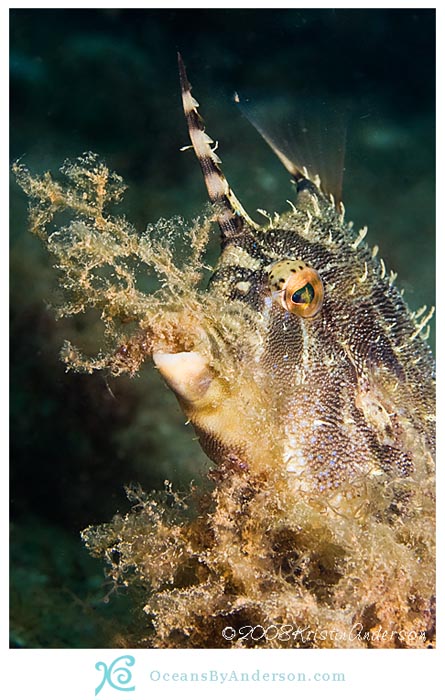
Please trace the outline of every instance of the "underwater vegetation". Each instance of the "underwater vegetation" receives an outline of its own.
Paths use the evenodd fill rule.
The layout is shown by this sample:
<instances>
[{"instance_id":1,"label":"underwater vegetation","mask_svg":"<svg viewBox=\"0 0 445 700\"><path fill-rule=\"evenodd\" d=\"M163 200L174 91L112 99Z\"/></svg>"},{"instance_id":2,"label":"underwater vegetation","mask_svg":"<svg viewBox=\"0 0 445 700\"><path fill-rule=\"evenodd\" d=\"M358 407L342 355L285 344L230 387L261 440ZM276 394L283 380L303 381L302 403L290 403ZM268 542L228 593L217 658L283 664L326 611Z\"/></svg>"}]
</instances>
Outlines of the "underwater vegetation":
<instances>
[{"instance_id":1,"label":"underwater vegetation","mask_svg":"<svg viewBox=\"0 0 445 700\"><path fill-rule=\"evenodd\" d=\"M88 527L81 535L92 554L105 560L112 581L135 590L147 621L122 644L152 647L428 647L434 639L434 393L432 356L425 342L431 311L410 312L395 284L395 276L364 241L366 230L356 231L345 221L343 205L311 168L271 143L296 183L296 197L285 214L270 216L265 226L250 220L225 179L211 139L207 135L183 67L180 63L183 100L192 146L201 164L212 207L190 225L180 218L161 220L141 233L115 209L126 187L92 152L63 164L60 177L32 175L21 162L13 167L19 183L30 199L30 230L46 244L58 271L62 296L57 312L60 317L94 312L103 328L103 345L92 355L66 341L61 356L69 369L89 373L98 370L133 376L152 357L214 464L206 487L194 486L179 495L169 483L164 494L145 493L138 487L127 488L133 508L108 524ZM210 277L205 255L216 222L221 231L221 253Z\"/></svg>"}]
</instances>

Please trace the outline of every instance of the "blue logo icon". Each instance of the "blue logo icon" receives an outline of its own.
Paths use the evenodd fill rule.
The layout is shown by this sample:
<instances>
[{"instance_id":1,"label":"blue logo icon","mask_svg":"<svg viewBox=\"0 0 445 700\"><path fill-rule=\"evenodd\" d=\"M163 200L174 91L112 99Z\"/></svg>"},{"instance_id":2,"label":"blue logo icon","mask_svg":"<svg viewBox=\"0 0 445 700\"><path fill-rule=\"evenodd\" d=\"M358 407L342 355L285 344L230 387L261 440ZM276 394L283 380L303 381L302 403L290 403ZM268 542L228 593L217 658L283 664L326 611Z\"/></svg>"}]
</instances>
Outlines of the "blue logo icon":
<instances>
[{"instance_id":1,"label":"blue logo icon","mask_svg":"<svg viewBox=\"0 0 445 700\"><path fill-rule=\"evenodd\" d=\"M114 689L122 691L134 691L136 686L126 687L132 681L132 673L128 667L135 665L135 658L130 655L124 655L117 658L108 666L102 661L97 662L95 666L96 669L103 672L103 677L101 682L97 687L95 691L96 696L100 693L106 682Z\"/></svg>"}]
</instances>

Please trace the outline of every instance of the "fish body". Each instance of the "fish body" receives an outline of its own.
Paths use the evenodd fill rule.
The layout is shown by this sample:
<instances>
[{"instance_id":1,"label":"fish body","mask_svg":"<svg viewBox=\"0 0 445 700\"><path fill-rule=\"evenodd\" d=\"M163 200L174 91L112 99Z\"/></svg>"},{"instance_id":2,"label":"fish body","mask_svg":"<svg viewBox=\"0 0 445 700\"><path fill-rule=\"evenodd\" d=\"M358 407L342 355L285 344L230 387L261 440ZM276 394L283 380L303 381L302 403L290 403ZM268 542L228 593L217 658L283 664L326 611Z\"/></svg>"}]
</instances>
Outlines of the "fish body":
<instances>
[{"instance_id":1,"label":"fish body","mask_svg":"<svg viewBox=\"0 0 445 700\"><path fill-rule=\"evenodd\" d=\"M237 304L237 317L224 321L244 325L233 346L227 343L221 356L201 359L194 387L195 362L186 368L183 354L176 368L174 355L155 348L155 363L177 394L180 403L198 433L203 448L216 464L238 464L257 471L267 465L286 471L292 488L314 494L327 493L341 508L349 509L358 491L374 486L432 476L434 446L434 369L431 353L423 338L430 313L417 318L410 312L381 259L363 241L365 230L357 233L344 222L344 207L323 192L319 181L292 163L289 168L296 180L297 198L290 211L261 228L246 214L224 177L190 89L184 67L180 59L183 102L191 139L221 228L222 252L206 293L223 309ZM304 315L301 305L283 302L284 286L299 271L299 289L320 287L320 302ZM189 376L189 385L178 388L177 375ZM305 286L312 273L316 282Z\"/></svg>"}]
</instances>

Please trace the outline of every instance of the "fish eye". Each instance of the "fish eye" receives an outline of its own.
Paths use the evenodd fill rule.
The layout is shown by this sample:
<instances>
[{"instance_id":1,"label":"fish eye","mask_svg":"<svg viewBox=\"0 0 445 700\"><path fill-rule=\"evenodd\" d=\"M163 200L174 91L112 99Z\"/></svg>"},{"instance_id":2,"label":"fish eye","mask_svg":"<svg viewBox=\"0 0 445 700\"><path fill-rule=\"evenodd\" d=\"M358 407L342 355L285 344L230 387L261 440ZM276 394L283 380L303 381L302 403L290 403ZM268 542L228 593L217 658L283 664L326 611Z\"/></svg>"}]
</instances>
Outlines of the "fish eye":
<instances>
[{"instance_id":1,"label":"fish eye","mask_svg":"<svg viewBox=\"0 0 445 700\"><path fill-rule=\"evenodd\" d=\"M320 276L316 270L303 261L286 259L274 264L269 273L269 283L273 298L288 311L301 317L306 318L314 317L319 311L323 303L324 289Z\"/></svg>"}]
</instances>

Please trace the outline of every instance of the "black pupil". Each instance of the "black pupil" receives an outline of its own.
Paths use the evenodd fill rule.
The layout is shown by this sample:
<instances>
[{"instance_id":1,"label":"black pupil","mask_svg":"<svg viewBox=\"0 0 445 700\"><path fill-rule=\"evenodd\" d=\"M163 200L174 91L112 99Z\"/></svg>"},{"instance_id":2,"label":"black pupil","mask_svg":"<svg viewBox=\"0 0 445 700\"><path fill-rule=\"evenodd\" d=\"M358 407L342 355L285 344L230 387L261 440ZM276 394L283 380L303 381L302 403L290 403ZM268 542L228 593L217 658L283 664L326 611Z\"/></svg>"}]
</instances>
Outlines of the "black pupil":
<instances>
[{"instance_id":1,"label":"black pupil","mask_svg":"<svg viewBox=\"0 0 445 700\"><path fill-rule=\"evenodd\" d=\"M292 301L296 304L300 304L304 303L308 304L311 303L314 298L315 294L314 289L310 283L308 283L300 289L295 291L292 296Z\"/></svg>"}]
</instances>

